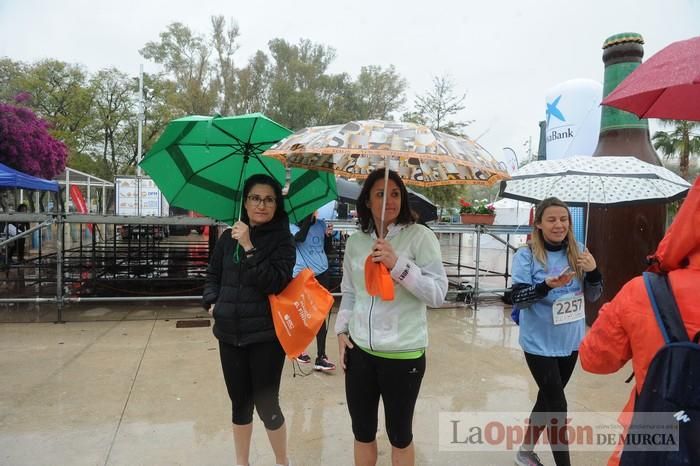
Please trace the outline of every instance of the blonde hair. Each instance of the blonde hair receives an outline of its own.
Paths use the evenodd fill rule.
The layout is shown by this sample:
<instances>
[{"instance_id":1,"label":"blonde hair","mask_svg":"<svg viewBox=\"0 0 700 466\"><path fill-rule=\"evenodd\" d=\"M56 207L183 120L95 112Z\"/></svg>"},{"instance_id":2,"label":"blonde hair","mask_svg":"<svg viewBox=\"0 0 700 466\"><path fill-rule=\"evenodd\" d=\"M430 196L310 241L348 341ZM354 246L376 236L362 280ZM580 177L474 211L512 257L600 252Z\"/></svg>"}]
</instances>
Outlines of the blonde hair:
<instances>
[{"instance_id":1,"label":"blonde hair","mask_svg":"<svg viewBox=\"0 0 700 466\"><path fill-rule=\"evenodd\" d=\"M582 268L577 265L578 259L580 254L573 230L571 214L567 205L562 201L557 198L551 197L543 200L537 205L533 222L533 226L532 239L530 245L533 255L539 262L545 266L547 265L547 260L544 236L541 229L536 226L542 223L542 218L545 210L550 207L562 207L566 209L569 221L568 230L564 242L567 246L567 256L569 265L571 270L575 271L578 278L583 279L584 273Z\"/></svg>"}]
</instances>

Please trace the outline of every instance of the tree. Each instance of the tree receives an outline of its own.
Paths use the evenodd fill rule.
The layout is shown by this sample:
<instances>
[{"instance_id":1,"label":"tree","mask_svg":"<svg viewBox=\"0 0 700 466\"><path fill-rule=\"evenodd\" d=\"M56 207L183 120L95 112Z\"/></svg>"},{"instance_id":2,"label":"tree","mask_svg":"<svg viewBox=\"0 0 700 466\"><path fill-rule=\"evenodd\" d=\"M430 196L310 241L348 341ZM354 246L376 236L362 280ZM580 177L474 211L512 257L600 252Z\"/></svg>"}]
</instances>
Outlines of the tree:
<instances>
[{"instance_id":1,"label":"tree","mask_svg":"<svg viewBox=\"0 0 700 466\"><path fill-rule=\"evenodd\" d=\"M302 39L295 46L282 39L273 39L268 44L272 56L270 89L267 108L267 113L271 118L292 129L299 129L303 127L324 124L328 124L320 116L329 112L324 108L329 103L321 101L328 84L326 72L329 65L335 57L335 49Z\"/></svg>"},{"instance_id":2,"label":"tree","mask_svg":"<svg viewBox=\"0 0 700 466\"><path fill-rule=\"evenodd\" d=\"M700 129L700 122L696 122L677 120L662 120L665 125L675 125L673 132L657 131L652 138L654 148L660 151L668 158L678 153L680 159L679 168L681 177L688 179L689 163L690 155L700 155L700 136L695 134L694 131Z\"/></svg>"},{"instance_id":3,"label":"tree","mask_svg":"<svg viewBox=\"0 0 700 466\"><path fill-rule=\"evenodd\" d=\"M171 120L186 115L177 105L177 85L160 74L144 74L143 90L144 94L143 153L147 152L156 141L163 130ZM130 163L134 164L137 156L137 121L134 119L129 121L132 126L132 159ZM135 94L138 90L138 79L132 79L132 89Z\"/></svg>"},{"instance_id":4,"label":"tree","mask_svg":"<svg viewBox=\"0 0 700 466\"><path fill-rule=\"evenodd\" d=\"M0 162L25 173L47 179L51 179L63 171L68 153L66 145L49 134L49 124L44 120L38 117L29 109L12 105L0 103Z\"/></svg>"},{"instance_id":5,"label":"tree","mask_svg":"<svg viewBox=\"0 0 700 466\"><path fill-rule=\"evenodd\" d=\"M448 118L455 115L465 109L464 101L466 98L466 93L460 96L454 94L454 84L447 76L433 77L433 88L422 95L416 97L414 104L415 111L404 114L404 121L412 121L430 126L436 130L459 136L464 136L463 130L474 121L453 121Z\"/></svg>"},{"instance_id":6,"label":"tree","mask_svg":"<svg viewBox=\"0 0 700 466\"><path fill-rule=\"evenodd\" d=\"M406 80L396 73L395 68L392 64L387 70L383 70L381 66L363 66L355 83L356 98L359 107L357 119L376 119L387 120L391 119L391 113L399 111L406 101L405 92L407 85Z\"/></svg>"},{"instance_id":7,"label":"tree","mask_svg":"<svg viewBox=\"0 0 700 466\"><path fill-rule=\"evenodd\" d=\"M212 41L214 50L217 56L217 60L216 73L218 81L218 86L221 91L221 104L219 110L220 114L227 115L232 114L237 100L237 91L236 87L237 73L234 64L233 56L239 47L236 42L239 35L239 25L232 19L230 25L227 30L225 20L222 15L211 17L212 29Z\"/></svg>"},{"instance_id":8,"label":"tree","mask_svg":"<svg viewBox=\"0 0 700 466\"><path fill-rule=\"evenodd\" d=\"M232 103L233 114L243 114L257 112L266 113L269 99L271 80L270 60L264 52L259 50L255 54L249 61L247 66L241 69L236 70L236 93L238 98Z\"/></svg>"},{"instance_id":9,"label":"tree","mask_svg":"<svg viewBox=\"0 0 700 466\"><path fill-rule=\"evenodd\" d=\"M5 57L0 59L0 102L12 102L18 94L24 91L18 84L20 77L27 73L27 65L21 62L17 62Z\"/></svg>"},{"instance_id":10,"label":"tree","mask_svg":"<svg viewBox=\"0 0 700 466\"><path fill-rule=\"evenodd\" d=\"M26 72L14 80L14 87L31 95L31 100L25 103L32 108L38 116L45 119L51 123L51 132L53 136L65 142L71 151L81 152L91 143L92 139L89 128L93 116L91 111L93 102L93 92L87 81L87 74L82 67L55 60L43 60L26 67Z\"/></svg>"},{"instance_id":11,"label":"tree","mask_svg":"<svg viewBox=\"0 0 700 466\"><path fill-rule=\"evenodd\" d=\"M129 148L128 141L131 134L125 130L128 126L128 120L136 118L134 106L133 91L130 80L127 75L114 68L99 71L93 76L90 82L93 90L93 108L95 117L93 121L95 140L95 148L99 150L99 157L110 166L112 174L117 173L120 166L128 163Z\"/></svg>"},{"instance_id":12,"label":"tree","mask_svg":"<svg viewBox=\"0 0 700 466\"><path fill-rule=\"evenodd\" d=\"M179 108L188 114L211 115L218 104L219 83L216 72L210 61L211 50L203 36L195 34L186 26L178 22L169 24L165 32L160 33L160 42L149 42L139 51L142 56L163 65L165 69L173 75L177 90Z\"/></svg>"}]
</instances>

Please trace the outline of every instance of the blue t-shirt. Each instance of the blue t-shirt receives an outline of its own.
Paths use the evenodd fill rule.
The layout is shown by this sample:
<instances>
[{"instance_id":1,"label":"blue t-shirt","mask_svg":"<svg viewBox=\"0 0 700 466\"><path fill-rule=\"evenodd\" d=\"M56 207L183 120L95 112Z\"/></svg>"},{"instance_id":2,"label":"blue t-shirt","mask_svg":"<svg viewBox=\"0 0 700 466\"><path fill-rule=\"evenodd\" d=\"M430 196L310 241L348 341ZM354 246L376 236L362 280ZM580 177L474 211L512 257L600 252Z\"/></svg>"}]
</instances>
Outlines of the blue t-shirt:
<instances>
[{"instance_id":1,"label":"blue t-shirt","mask_svg":"<svg viewBox=\"0 0 700 466\"><path fill-rule=\"evenodd\" d=\"M293 272L294 278L305 268L311 268L315 276L325 272L328 268L328 260L324 250L324 244L326 228L326 223L322 220L318 219L310 227L306 238L304 242L296 242L296 263ZM301 229L296 225L290 223L290 230L293 236Z\"/></svg>"},{"instance_id":2,"label":"blue t-shirt","mask_svg":"<svg viewBox=\"0 0 700 466\"><path fill-rule=\"evenodd\" d=\"M551 289L545 297L526 308L521 308L520 315L520 327L519 343L525 352L542 356L567 356L578 349L585 332L585 319L554 325L552 306L557 299L570 294L583 293L582 281L575 275L569 284L562 287ZM546 267L533 257L530 247L524 247L519 249L513 257L512 276L512 284L519 284L534 285L545 280L546 277L557 276L569 265L565 247L559 251L546 251L547 257L547 263ZM579 244L579 249L583 251L583 246Z\"/></svg>"}]
</instances>

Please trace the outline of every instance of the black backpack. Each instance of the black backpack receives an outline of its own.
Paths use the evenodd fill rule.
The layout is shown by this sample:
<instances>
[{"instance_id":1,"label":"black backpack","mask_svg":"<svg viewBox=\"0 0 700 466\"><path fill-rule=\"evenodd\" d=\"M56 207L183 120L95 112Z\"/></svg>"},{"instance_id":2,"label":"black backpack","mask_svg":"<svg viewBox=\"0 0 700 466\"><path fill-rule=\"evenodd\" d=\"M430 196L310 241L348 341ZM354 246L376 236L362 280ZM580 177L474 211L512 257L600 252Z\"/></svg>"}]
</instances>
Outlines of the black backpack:
<instances>
[{"instance_id":1,"label":"black backpack","mask_svg":"<svg viewBox=\"0 0 700 466\"><path fill-rule=\"evenodd\" d=\"M635 401L634 413L620 462L620 466L665 465L700 465L700 347L698 343L700 332L690 342L666 275L643 273L646 289L665 342L650 363L644 384ZM664 444L672 449L660 452L658 447ZM653 433L660 434L655 437L648 437Z\"/></svg>"}]
</instances>

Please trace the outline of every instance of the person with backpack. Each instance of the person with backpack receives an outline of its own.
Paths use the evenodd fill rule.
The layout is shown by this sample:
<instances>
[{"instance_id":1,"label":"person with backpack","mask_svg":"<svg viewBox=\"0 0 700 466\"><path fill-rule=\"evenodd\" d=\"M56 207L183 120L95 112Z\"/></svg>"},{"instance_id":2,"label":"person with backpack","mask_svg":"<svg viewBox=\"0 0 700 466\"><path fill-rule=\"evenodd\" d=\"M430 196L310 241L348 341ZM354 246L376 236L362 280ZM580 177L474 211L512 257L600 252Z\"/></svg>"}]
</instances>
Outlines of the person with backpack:
<instances>
[{"instance_id":1,"label":"person with backpack","mask_svg":"<svg viewBox=\"0 0 700 466\"><path fill-rule=\"evenodd\" d=\"M635 386L618 420L627 433L636 411L672 412L678 421L681 437L678 450L671 452L632 452L619 442L607 465L630 464L656 464L668 466L675 464L700 464L700 413L697 402L700 398L700 346L698 342L700 332L700 181L698 177L671 226L651 258L649 271L663 276L662 280L650 275L635 277L623 286L613 300L603 306L596 321L581 344L580 354L583 370L598 374L608 374L618 371L631 359L634 372ZM676 336L682 343L667 344L672 341L674 325L667 319L674 314L677 318L676 323L685 327ZM667 280L671 293L666 300L657 296ZM680 386L685 387L682 396L669 395L663 390L673 390ZM693 441L683 441L683 430L694 429ZM660 280L662 284L646 285ZM682 358L683 367L677 366ZM655 312L652 296L657 308Z\"/></svg>"},{"instance_id":2,"label":"person with backpack","mask_svg":"<svg viewBox=\"0 0 700 466\"><path fill-rule=\"evenodd\" d=\"M531 242L528 246L520 248L513 257L511 298L514 306L520 310L520 331L519 340L529 369L539 389L523 442L515 457L515 464L522 466L537 466L542 464L534 449L543 431L548 427L548 433L556 432L549 440L555 462L559 466L570 465L568 442L565 426L567 403L564 390L575 368L580 343L585 331L584 300L595 301L602 295L602 279L594 258L584 246L575 240L570 212L567 205L557 198L548 198L541 201L536 208Z\"/></svg>"}]
</instances>

